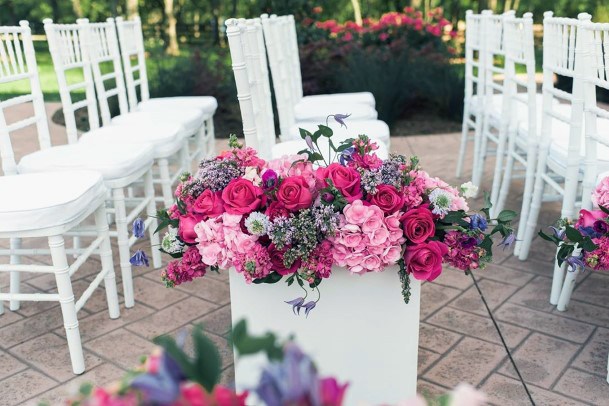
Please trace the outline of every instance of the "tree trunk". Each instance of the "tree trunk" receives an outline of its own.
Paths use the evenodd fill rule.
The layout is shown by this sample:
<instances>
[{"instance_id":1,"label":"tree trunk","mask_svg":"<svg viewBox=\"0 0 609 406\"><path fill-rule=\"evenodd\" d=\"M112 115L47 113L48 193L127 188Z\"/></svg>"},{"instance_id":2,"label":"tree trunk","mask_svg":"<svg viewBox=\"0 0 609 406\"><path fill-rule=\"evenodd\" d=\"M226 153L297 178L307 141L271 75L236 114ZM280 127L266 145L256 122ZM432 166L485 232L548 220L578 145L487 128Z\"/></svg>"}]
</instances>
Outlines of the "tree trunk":
<instances>
[{"instance_id":1,"label":"tree trunk","mask_svg":"<svg viewBox=\"0 0 609 406\"><path fill-rule=\"evenodd\" d=\"M72 0L72 7L75 14L77 18L82 18L83 16L82 6L80 0Z\"/></svg>"},{"instance_id":2,"label":"tree trunk","mask_svg":"<svg viewBox=\"0 0 609 406\"><path fill-rule=\"evenodd\" d=\"M362 18L360 5L359 0L351 0L352 6L353 6L355 22L360 26L362 25Z\"/></svg>"},{"instance_id":3,"label":"tree trunk","mask_svg":"<svg viewBox=\"0 0 609 406\"><path fill-rule=\"evenodd\" d=\"M134 17L138 15L138 0L127 0L126 3L126 7L127 15L128 19L132 19Z\"/></svg>"},{"instance_id":4,"label":"tree trunk","mask_svg":"<svg viewBox=\"0 0 609 406\"><path fill-rule=\"evenodd\" d=\"M58 0L50 0L50 4L52 9L52 17L54 22L59 22L60 18L60 9L59 5Z\"/></svg>"},{"instance_id":5,"label":"tree trunk","mask_svg":"<svg viewBox=\"0 0 609 406\"><path fill-rule=\"evenodd\" d=\"M496 12L497 10L497 0L489 0L488 3L488 8L493 11Z\"/></svg>"},{"instance_id":6,"label":"tree trunk","mask_svg":"<svg viewBox=\"0 0 609 406\"><path fill-rule=\"evenodd\" d=\"M169 55L179 55L179 47L177 37L177 29L176 27L177 23L176 18L174 12L174 0L164 0L164 10L166 21L166 35L168 39L168 43L165 52Z\"/></svg>"}]
</instances>

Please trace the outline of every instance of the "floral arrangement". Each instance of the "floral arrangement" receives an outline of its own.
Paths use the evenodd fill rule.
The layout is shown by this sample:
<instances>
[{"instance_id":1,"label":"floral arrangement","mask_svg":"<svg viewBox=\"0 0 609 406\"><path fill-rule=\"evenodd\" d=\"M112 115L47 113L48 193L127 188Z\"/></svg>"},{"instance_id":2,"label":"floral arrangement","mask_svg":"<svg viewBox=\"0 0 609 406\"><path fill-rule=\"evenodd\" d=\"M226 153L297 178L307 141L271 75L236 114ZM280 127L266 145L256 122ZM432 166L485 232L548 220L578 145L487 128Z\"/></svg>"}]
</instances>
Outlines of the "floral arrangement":
<instances>
[{"instance_id":1,"label":"floral arrangement","mask_svg":"<svg viewBox=\"0 0 609 406\"><path fill-rule=\"evenodd\" d=\"M416 157L392 155L386 160L379 159L374 152L377 146L365 135L334 145L330 128L321 124L316 132L300 131L309 148L296 154L267 162L259 158L253 149L244 147L232 136L229 149L215 158L202 161L196 175L184 174L175 192L176 204L159 213L160 228L170 227L162 241L162 251L174 257L161 276L167 287L172 287L206 274L233 267L249 283L275 283L283 279L290 285L297 283L305 294L288 302L298 314L302 308L307 316L319 301L319 285L333 274L333 266L343 267L352 274L361 275L371 272L381 272L391 266L398 265L404 300L408 303L410 292L408 274L419 280L433 281L441 274L443 262L465 271L481 268L492 259L492 235L500 233L506 246L515 241L510 224L515 215L513 211L502 211L490 228L489 205L477 214L469 214L466 199L475 193L475 187L469 182L457 189L422 170ZM322 138L330 147L324 155L318 143ZM318 292L317 300L308 300L308 288ZM344 114L334 118L342 122Z\"/></svg>"},{"instance_id":2,"label":"floral arrangement","mask_svg":"<svg viewBox=\"0 0 609 406\"><path fill-rule=\"evenodd\" d=\"M581 209L577 221L574 223L568 219L560 219L556 225L551 227L553 231L550 235L540 230L539 235L543 238L556 244L558 248L556 259L561 266L565 261L572 270L588 268L599 271L609 271L609 176L601 180L592 195L592 203L599 209L591 210Z\"/></svg>"},{"instance_id":3,"label":"floral arrangement","mask_svg":"<svg viewBox=\"0 0 609 406\"><path fill-rule=\"evenodd\" d=\"M196 326L191 334L196 354L192 358L182 350L186 336L181 332L176 340L168 336L157 337L154 341L159 346L152 355L144 358L140 366L130 372L120 381L105 387L95 387L89 383L83 384L76 396L65 403L71 406L131 406L148 405L171 406L246 406L250 392L237 393L232 389L218 384L221 369L219 351L212 341L205 336L200 326ZM349 383L340 383L335 377L321 377L313 360L292 341L278 343L274 334L268 333L262 336L250 336L245 321L240 321L233 330L233 344L241 356L265 353L270 362L262 370L258 384L250 391L265 405L324 406L342 406ZM485 396L468 385L461 384L449 395L442 396L432 404L480 406L485 404ZM418 397L402 402L398 406L427 406L423 397Z\"/></svg>"}]
</instances>

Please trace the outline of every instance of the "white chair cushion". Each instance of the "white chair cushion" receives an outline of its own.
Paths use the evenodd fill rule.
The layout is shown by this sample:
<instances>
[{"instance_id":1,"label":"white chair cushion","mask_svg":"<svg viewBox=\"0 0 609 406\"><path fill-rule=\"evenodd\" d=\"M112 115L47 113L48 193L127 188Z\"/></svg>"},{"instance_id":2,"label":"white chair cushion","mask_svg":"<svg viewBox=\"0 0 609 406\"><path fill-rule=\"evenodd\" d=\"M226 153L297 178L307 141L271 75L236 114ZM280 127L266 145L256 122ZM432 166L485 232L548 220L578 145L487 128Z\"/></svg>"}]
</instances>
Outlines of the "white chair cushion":
<instances>
[{"instance_id":1,"label":"white chair cushion","mask_svg":"<svg viewBox=\"0 0 609 406\"><path fill-rule=\"evenodd\" d=\"M104 199L107 192L100 173L91 171L74 171L70 172L51 172L0 177L0 233L38 230L67 224L74 220L92 213L99 207L99 203Z\"/></svg>"},{"instance_id":2,"label":"white chair cushion","mask_svg":"<svg viewBox=\"0 0 609 406\"><path fill-rule=\"evenodd\" d=\"M200 110L207 115L214 115L218 105L216 98L215 97L209 96L177 96L175 97L164 97L148 99L148 100L140 102L137 109L140 111L155 111L164 110L168 108L176 108L180 109L185 108L195 108Z\"/></svg>"},{"instance_id":3,"label":"white chair cushion","mask_svg":"<svg viewBox=\"0 0 609 406\"><path fill-rule=\"evenodd\" d=\"M330 102L323 103L299 103L294 108L295 119L297 122L306 121L313 121L321 124L325 123L328 115L340 113L341 114L351 114L347 120L353 121L356 120L376 120L378 115L376 110L369 105L353 103L336 103Z\"/></svg>"},{"instance_id":4,"label":"white chair cushion","mask_svg":"<svg viewBox=\"0 0 609 406\"><path fill-rule=\"evenodd\" d=\"M276 159L285 156L295 155L300 151L308 148L306 142L302 140L291 140L275 144L272 149L272 159ZM388 151L386 147L383 143L379 143L378 148L375 152L378 157L382 159L388 159ZM323 155L327 160L329 145L328 143L319 142L320 148ZM338 144L333 136L333 141L337 146Z\"/></svg>"},{"instance_id":5,"label":"white chair cushion","mask_svg":"<svg viewBox=\"0 0 609 406\"><path fill-rule=\"evenodd\" d=\"M180 126L168 123L149 123L138 125L131 124L119 125L112 125L93 130L83 134L79 139L79 143L84 144L106 145L118 150L127 144L133 144L149 146L153 148L155 158L166 157L173 154L183 146L183 139L180 134L182 130Z\"/></svg>"},{"instance_id":6,"label":"white chair cushion","mask_svg":"<svg viewBox=\"0 0 609 406\"><path fill-rule=\"evenodd\" d=\"M388 125L384 122L380 120L370 120L352 121L346 120L347 129L339 124L332 119L328 124L334 132L333 138L339 137L341 139L354 138L361 134L365 134L372 139L384 143L389 149L390 143L390 131ZM305 122L300 122L290 127L288 139L301 139L299 129L303 128L311 132L317 131L319 124L325 124L325 119L323 123L309 121Z\"/></svg>"},{"instance_id":7,"label":"white chair cushion","mask_svg":"<svg viewBox=\"0 0 609 406\"><path fill-rule=\"evenodd\" d=\"M307 103L318 103L320 102L325 103L327 102L339 104L342 103L357 103L366 104L372 107L375 107L375 99L373 94L369 92L354 92L352 93L345 93L325 94L304 96L300 102Z\"/></svg>"},{"instance_id":8,"label":"white chair cushion","mask_svg":"<svg viewBox=\"0 0 609 406\"><path fill-rule=\"evenodd\" d=\"M18 173L34 173L54 171L94 170L101 173L105 181L126 178L152 165L153 157L153 151L152 147L136 144L100 145L88 145L79 143L70 145L65 145L44 149L25 156L20 161L18 167Z\"/></svg>"},{"instance_id":9,"label":"white chair cushion","mask_svg":"<svg viewBox=\"0 0 609 406\"><path fill-rule=\"evenodd\" d=\"M197 133L203 124L205 117L199 109L186 108L180 109L174 108L154 112L150 111L137 111L117 116L112 118L112 124L117 124L124 125L128 124L135 125L149 124L154 123L155 125L159 123L175 125L181 127L180 135L184 137L191 136Z\"/></svg>"}]
</instances>

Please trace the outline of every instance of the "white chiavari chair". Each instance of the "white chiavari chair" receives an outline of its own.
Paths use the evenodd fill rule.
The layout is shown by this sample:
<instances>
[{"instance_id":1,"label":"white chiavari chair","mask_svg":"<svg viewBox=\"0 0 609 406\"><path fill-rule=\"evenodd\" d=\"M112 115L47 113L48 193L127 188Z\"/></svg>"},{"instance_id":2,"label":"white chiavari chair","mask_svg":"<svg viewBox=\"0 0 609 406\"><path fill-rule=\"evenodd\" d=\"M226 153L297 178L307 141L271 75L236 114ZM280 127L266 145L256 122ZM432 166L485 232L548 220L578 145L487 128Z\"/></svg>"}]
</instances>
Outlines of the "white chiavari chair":
<instances>
[{"instance_id":1,"label":"white chiavari chair","mask_svg":"<svg viewBox=\"0 0 609 406\"><path fill-rule=\"evenodd\" d=\"M217 108L217 100L211 96L183 96L150 98L146 68L144 42L140 17L136 16L133 20L125 20L121 17L116 17L116 24L123 63L130 111L131 110L158 112L170 109L195 108L201 111L205 118L204 122L205 126L199 138L202 144L198 148L207 156L213 156L215 152L215 139L213 117ZM139 103L138 100L138 86L139 88Z\"/></svg>"},{"instance_id":2,"label":"white chiavari chair","mask_svg":"<svg viewBox=\"0 0 609 406\"><path fill-rule=\"evenodd\" d=\"M96 129L98 125L97 109L92 78L87 69L83 73L85 79L68 85L64 72L58 76L68 139L68 145L55 146L51 147L47 129L41 139L40 150L25 156L20 160L17 169L21 174L59 171L94 170L101 173L110 196L108 200L113 207L107 211L113 214L115 228L110 231L110 236L117 238L124 294L126 307L132 307L134 303L133 283L129 249L136 241L135 237L129 237L129 224L145 211L148 216L144 223L150 234L154 267L161 267L161 258L157 248L159 241L158 235L153 233L157 223L152 168L154 149L146 144L126 143L118 145L88 145L77 141L75 110L87 107L92 134L109 133L101 129ZM80 48L70 44L79 41L80 33L76 30L58 30L52 32L49 42L52 49L54 42L59 40L66 48L66 52L55 56L62 59L61 66L64 70L74 69L80 72L86 64ZM34 97L42 99L42 93L38 83L35 57L32 51L31 63L32 75L36 82L31 88L31 93ZM140 198L125 199L125 189L141 184L145 186ZM85 100L73 102L70 92L76 89L85 89ZM91 236L91 231L83 230L74 234L78 236ZM134 207L127 213L127 203ZM38 117L45 113L36 111Z\"/></svg>"},{"instance_id":3,"label":"white chiavari chair","mask_svg":"<svg viewBox=\"0 0 609 406\"><path fill-rule=\"evenodd\" d=\"M244 134L246 138L246 143L250 146L254 143L265 158L275 158L287 155L292 155L308 147L303 139L287 141L275 144L276 136L269 115L272 114L269 83L262 76L265 71L266 60L260 51L261 43L261 26L256 19L251 20L239 19L230 19L226 21L227 33L239 99L244 126ZM385 144L379 143L379 148L376 152L379 157L386 158L388 154ZM333 138L335 143L351 137L337 134ZM320 142L322 150L327 154L328 146Z\"/></svg>"},{"instance_id":4,"label":"white chiavari chair","mask_svg":"<svg viewBox=\"0 0 609 406\"><path fill-rule=\"evenodd\" d=\"M114 319L120 315L105 204L107 191L100 173L92 171L53 172L19 175L11 140L11 134L32 126L36 127L39 143L48 150L52 150L43 99L39 81L30 29L27 21L21 21L19 27L0 27L0 86L28 79L32 92L0 101L0 158L4 174L0 180L0 238L11 239L11 249L0 249L0 256L10 256L10 263L0 265L0 272L10 272L10 293L0 293L0 314L4 312L3 301L11 301L11 310L17 310L21 301L58 301L61 307L73 372L79 374L84 372L85 366L77 314L103 280L110 317ZM67 254L71 251L65 248L64 235L73 231L92 215L95 219L95 226L91 235L95 239L89 246L78 251L79 257L69 265ZM23 272L54 274L58 293L19 293L19 275ZM74 296L71 278L92 254L100 255L101 269L78 300ZM5 111L13 107L32 103L34 114L11 124L7 122ZM47 238L49 249L21 249L21 240L27 238ZM21 264L21 257L32 256L50 256L52 265Z\"/></svg>"},{"instance_id":5,"label":"white chiavari chair","mask_svg":"<svg viewBox=\"0 0 609 406\"><path fill-rule=\"evenodd\" d=\"M302 97L302 83L300 77L300 67L295 25L292 16L269 16L264 13L261 17L264 32L265 48L268 55L279 116L281 140L300 139L299 129L304 128L310 131L315 131L320 123L326 123L326 119L329 114L340 113L351 113L346 129L331 119L327 124L338 134L354 137L360 134L370 134L371 138L381 141L389 148L390 134L387 124L375 118L374 103L370 104L364 101L375 101L369 92L353 93L346 93L334 95L319 95ZM353 95L353 99L349 100L349 95Z\"/></svg>"},{"instance_id":6,"label":"white chiavari chair","mask_svg":"<svg viewBox=\"0 0 609 406\"><path fill-rule=\"evenodd\" d=\"M581 43L583 48L582 52L578 53L576 63L582 65L581 76L574 79L582 82L584 101L585 147L584 172L582 186L582 198L581 209L592 210L591 194L598 182L604 177L609 176L609 145L609 111L600 107L597 102L597 88L609 90L609 23L591 23L589 14L583 13L578 16L581 23L581 27L578 34L578 39ZM557 305L558 311L565 311L568 307L578 274L583 270L577 267L566 273Z\"/></svg>"}]
</instances>

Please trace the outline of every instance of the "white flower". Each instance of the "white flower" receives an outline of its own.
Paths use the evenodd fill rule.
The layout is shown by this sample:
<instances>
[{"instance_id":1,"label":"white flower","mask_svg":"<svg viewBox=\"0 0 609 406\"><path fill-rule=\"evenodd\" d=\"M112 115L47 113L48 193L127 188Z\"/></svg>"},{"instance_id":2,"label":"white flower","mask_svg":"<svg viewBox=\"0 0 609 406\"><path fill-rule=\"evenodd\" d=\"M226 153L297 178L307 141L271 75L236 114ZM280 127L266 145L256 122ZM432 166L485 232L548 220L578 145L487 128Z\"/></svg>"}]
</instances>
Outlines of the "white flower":
<instances>
[{"instance_id":1,"label":"white flower","mask_svg":"<svg viewBox=\"0 0 609 406\"><path fill-rule=\"evenodd\" d=\"M260 186L260 185L262 181L261 177L258 174L258 172L256 167L246 167L245 169L245 173L242 178L249 180L256 186Z\"/></svg>"},{"instance_id":2,"label":"white flower","mask_svg":"<svg viewBox=\"0 0 609 406\"><path fill-rule=\"evenodd\" d=\"M433 206L432 213L443 217L449 212L453 201L453 196L448 192L440 188L436 188L429 194L429 199Z\"/></svg>"},{"instance_id":3,"label":"white flower","mask_svg":"<svg viewBox=\"0 0 609 406\"><path fill-rule=\"evenodd\" d=\"M478 192L478 186L474 185L471 181L464 183L460 186L460 190L463 197L468 198L472 198L476 196Z\"/></svg>"},{"instance_id":4,"label":"white flower","mask_svg":"<svg viewBox=\"0 0 609 406\"><path fill-rule=\"evenodd\" d=\"M245 221L245 225L248 231L253 235L261 236L267 233L270 222L268 218L265 214L258 212L252 212Z\"/></svg>"},{"instance_id":5,"label":"white flower","mask_svg":"<svg viewBox=\"0 0 609 406\"><path fill-rule=\"evenodd\" d=\"M161 244L163 251L169 254L177 254L183 252L185 246L177 237L177 229L170 226L167 233L163 237Z\"/></svg>"}]
</instances>

